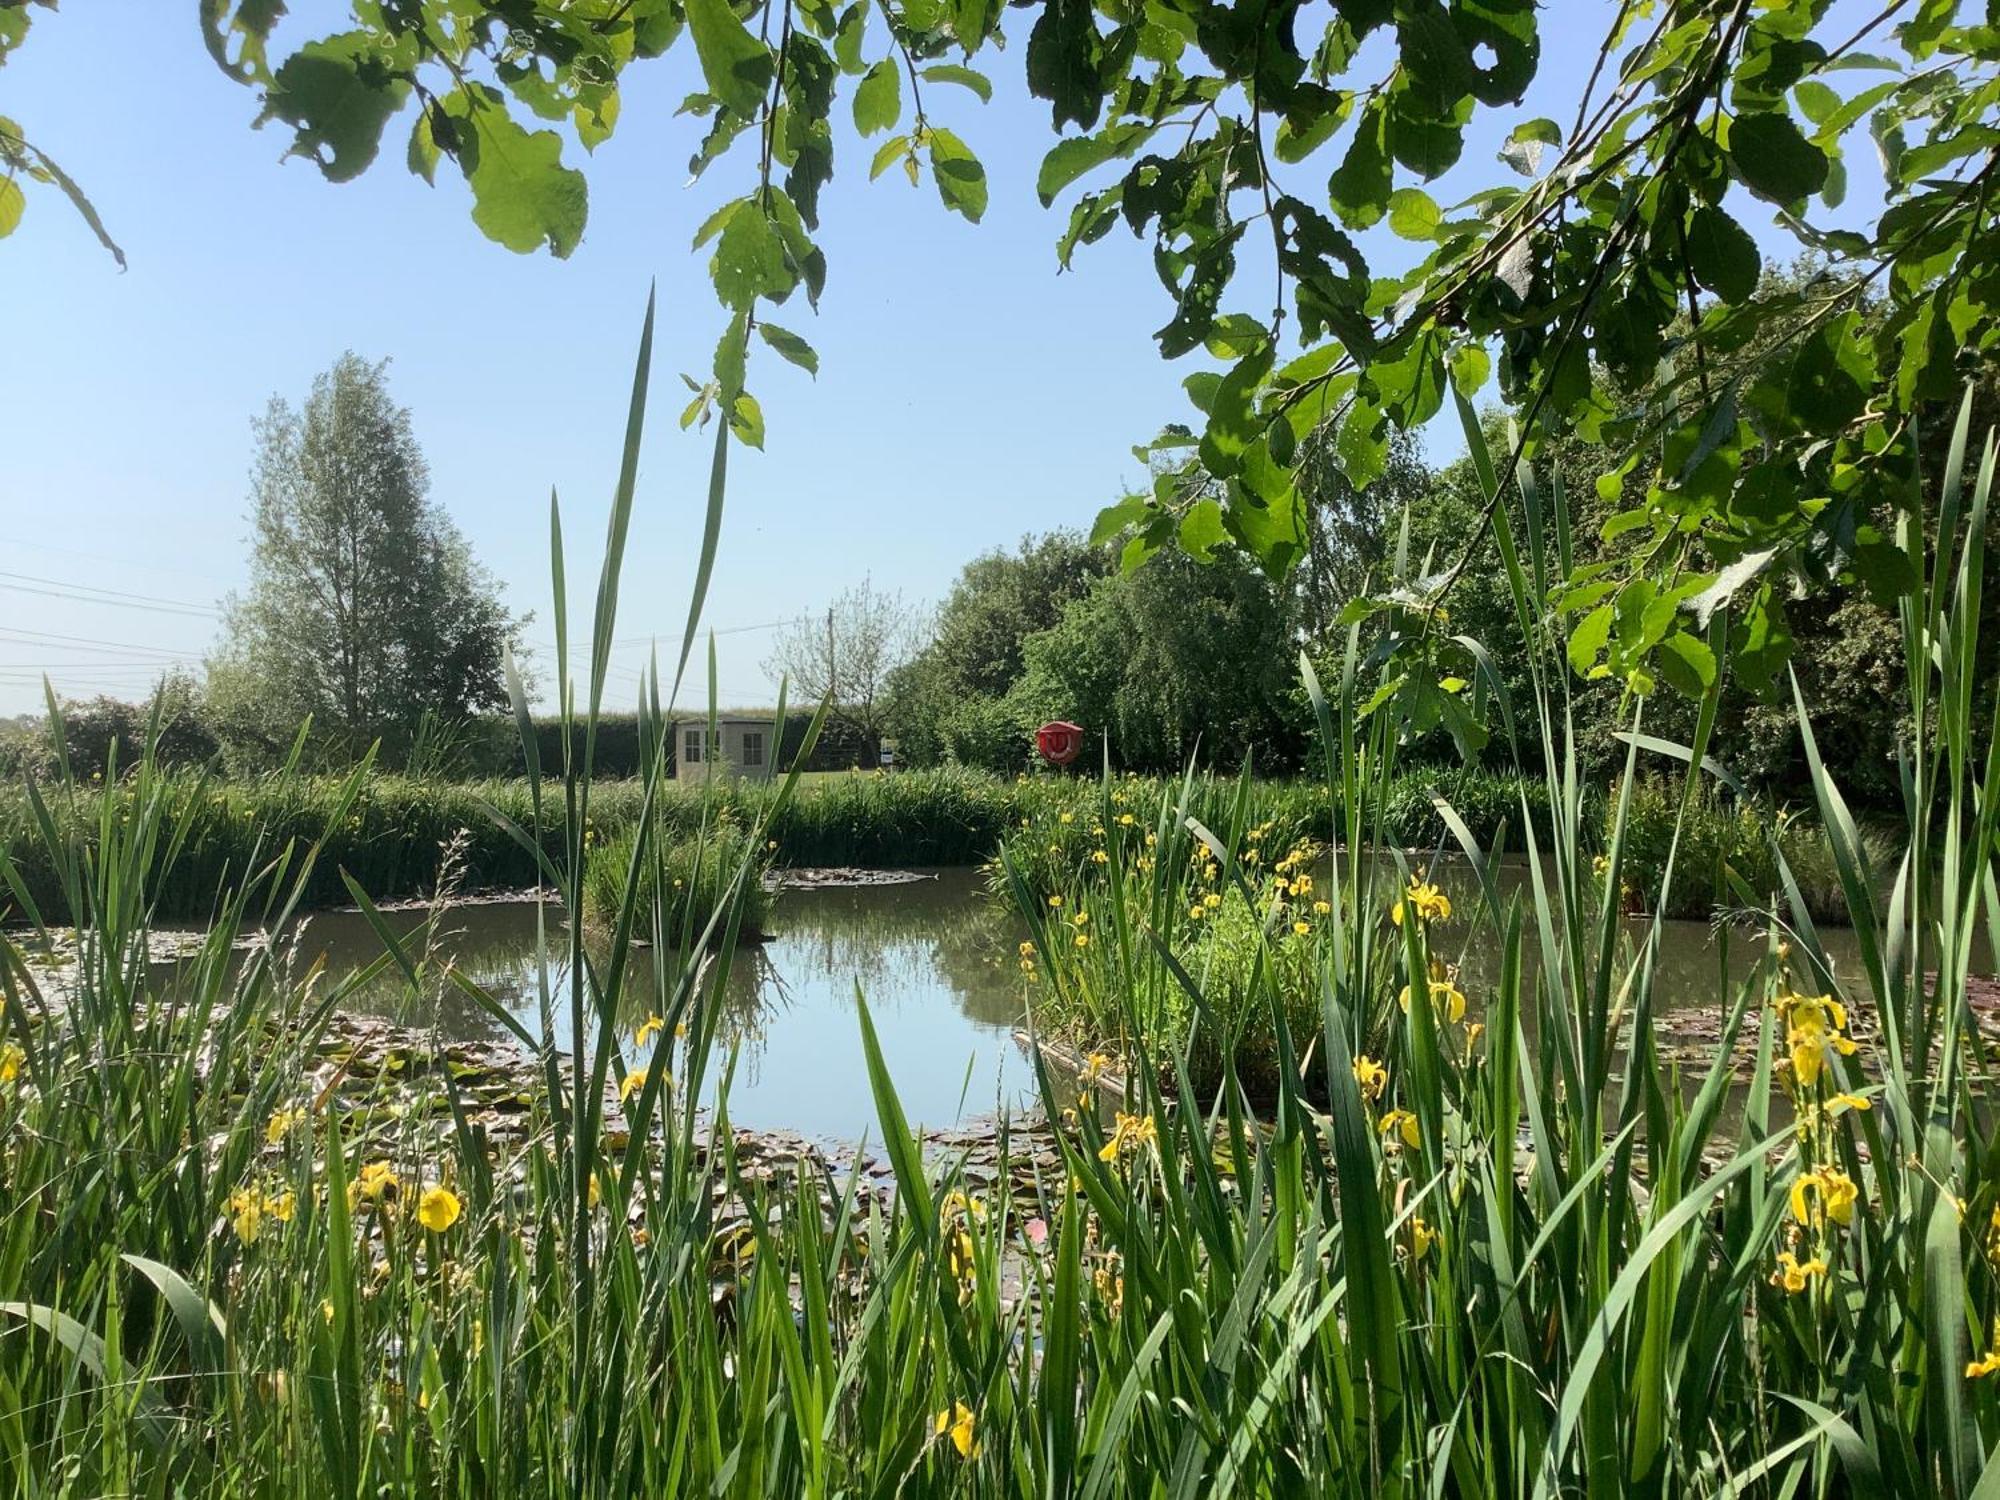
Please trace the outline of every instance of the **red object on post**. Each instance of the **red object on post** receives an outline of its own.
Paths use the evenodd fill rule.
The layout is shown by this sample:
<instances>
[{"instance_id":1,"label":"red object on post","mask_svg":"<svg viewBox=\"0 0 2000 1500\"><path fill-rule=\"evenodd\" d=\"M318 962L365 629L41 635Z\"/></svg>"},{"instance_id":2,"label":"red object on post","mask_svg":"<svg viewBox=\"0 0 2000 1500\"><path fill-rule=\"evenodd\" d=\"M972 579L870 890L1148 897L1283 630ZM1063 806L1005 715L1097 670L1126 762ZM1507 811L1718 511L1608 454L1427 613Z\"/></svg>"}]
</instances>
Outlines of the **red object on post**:
<instances>
[{"instance_id":1,"label":"red object on post","mask_svg":"<svg viewBox=\"0 0 2000 1500\"><path fill-rule=\"evenodd\" d=\"M1036 731L1035 738L1037 749L1044 759L1052 765L1061 766L1069 764L1076 759L1082 747L1083 727L1067 721L1052 721L1043 725Z\"/></svg>"}]
</instances>

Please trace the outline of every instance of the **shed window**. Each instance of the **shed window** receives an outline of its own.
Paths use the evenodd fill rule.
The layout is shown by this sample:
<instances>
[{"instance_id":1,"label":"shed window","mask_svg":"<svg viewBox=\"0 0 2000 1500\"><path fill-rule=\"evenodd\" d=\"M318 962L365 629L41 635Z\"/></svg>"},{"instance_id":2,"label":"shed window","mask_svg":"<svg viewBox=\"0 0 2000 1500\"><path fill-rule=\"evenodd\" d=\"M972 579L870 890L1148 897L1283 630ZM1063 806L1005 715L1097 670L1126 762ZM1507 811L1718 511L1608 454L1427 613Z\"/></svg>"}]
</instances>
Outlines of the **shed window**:
<instances>
[{"instance_id":1,"label":"shed window","mask_svg":"<svg viewBox=\"0 0 2000 1500\"><path fill-rule=\"evenodd\" d=\"M700 764L703 759L703 731L697 728L684 730L683 750L682 757L684 764Z\"/></svg>"},{"instance_id":2,"label":"shed window","mask_svg":"<svg viewBox=\"0 0 2000 1500\"><path fill-rule=\"evenodd\" d=\"M764 734L760 731L749 731L744 733L742 740L742 764L747 768L763 767L764 763Z\"/></svg>"}]
</instances>

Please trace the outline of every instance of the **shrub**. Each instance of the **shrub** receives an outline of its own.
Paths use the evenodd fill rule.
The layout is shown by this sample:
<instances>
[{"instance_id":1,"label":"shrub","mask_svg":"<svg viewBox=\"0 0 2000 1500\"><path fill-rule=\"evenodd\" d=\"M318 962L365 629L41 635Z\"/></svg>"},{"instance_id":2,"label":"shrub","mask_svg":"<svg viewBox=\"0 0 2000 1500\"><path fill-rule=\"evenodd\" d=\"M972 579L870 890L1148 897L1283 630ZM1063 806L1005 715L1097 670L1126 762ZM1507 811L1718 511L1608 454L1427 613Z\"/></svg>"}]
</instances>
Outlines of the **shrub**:
<instances>
[{"instance_id":1,"label":"shrub","mask_svg":"<svg viewBox=\"0 0 2000 1500\"><path fill-rule=\"evenodd\" d=\"M741 938L763 938L772 897L763 879L767 852L736 822L724 819L702 832L672 836L651 848L639 866L635 900L641 924L635 935L649 940L656 892L659 896L659 933L673 946L686 946L709 930L711 918L729 902L740 878L744 884L738 908ZM582 889L585 922L602 930L614 924L628 895L637 830L630 829L606 840L592 840L585 864ZM726 923L718 923L710 941L721 942L726 936Z\"/></svg>"},{"instance_id":2,"label":"shrub","mask_svg":"<svg viewBox=\"0 0 2000 1500\"><path fill-rule=\"evenodd\" d=\"M1816 820L1787 809L1745 800L1704 781L1695 787L1681 832L1674 882L1663 915L1674 918L1704 920L1718 909L1759 909L1788 902L1772 847L1780 850L1811 916L1820 923L1844 924L1850 919L1826 835ZM1624 905L1644 905L1660 888L1680 812L1682 789L1679 781L1644 775L1633 783L1624 833ZM1878 869L1890 851L1886 839L1870 834L1863 839ZM1608 845L1619 796L1615 787L1605 802L1602 816Z\"/></svg>"}]
</instances>

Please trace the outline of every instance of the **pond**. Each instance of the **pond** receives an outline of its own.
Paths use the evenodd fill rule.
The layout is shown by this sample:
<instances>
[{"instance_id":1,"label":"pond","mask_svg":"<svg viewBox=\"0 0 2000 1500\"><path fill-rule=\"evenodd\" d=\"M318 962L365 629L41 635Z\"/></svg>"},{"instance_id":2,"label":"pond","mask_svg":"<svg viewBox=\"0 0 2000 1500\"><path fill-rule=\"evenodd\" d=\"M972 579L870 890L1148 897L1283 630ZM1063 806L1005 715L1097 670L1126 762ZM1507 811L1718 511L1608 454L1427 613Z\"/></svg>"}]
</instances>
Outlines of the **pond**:
<instances>
[{"instance_id":1,"label":"pond","mask_svg":"<svg viewBox=\"0 0 2000 1500\"><path fill-rule=\"evenodd\" d=\"M857 987L866 994L907 1118L918 1127L947 1128L1035 1102L1034 1072L1016 1033L1024 1022L1024 997L1014 951L1023 930L986 897L977 871L945 868L904 884L786 889L773 905L770 942L740 949L727 976L732 1015L724 1040L741 1044L729 1105L734 1124L844 1141L880 1135L863 1057L854 999ZM537 907L529 901L461 905L447 913L436 940L439 949L533 1030L537 1028ZM1688 1013L1715 1005L1723 946L1705 922L1666 922L1655 987L1659 1011ZM393 971L359 994L359 1007L412 1024L435 1025L450 1039L486 1040L505 1035L498 1022L449 988L432 1015L413 1015ZM302 964L324 954L331 974L350 972L378 956L379 944L359 913L331 911L308 918L297 957ZM1444 930L1444 952L1463 961L1466 986L1476 1007L1498 960L1490 930L1460 922ZM1754 932L1739 928L1726 948L1731 976L1744 974L1761 950ZM1843 976L1856 972L1854 936L1847 929L1822 929L1823 940ZM1477 900L1463 866L1436 872L1468 916ZM557 998L556 1043L570 1046L561 974L549 978ZM557 908L548 907L549 947L559 965L565 941ZM408 910L390 916L406 933L420 929L424 913ZM634 993L650 993L649 956L641 952ZM1635 945L1650 925L1635 917L1625 927ZM1502 878L1509 887L1526 873L1512 868Z\"/></svg>"},{"instance_id":2,"label":"pond","mask_svg":"<svg viewBox=\"0 0 2000 1500\"><path fill-rule=\"evenodd\" d=\"M1004 1109L1020 1111L1035 1099L1033 1068L1014 1034L1024 1021L1022 987L1014 950L1020 935L1006 915L985 898L977 871L946 868L900 884L786 889L772 905L770 941L739 948L727 978L732 1017L723 1040L742 1044L729 1094L729 1116L736 1125L793 1131L821 1140L880 1139L854 1005L857 986L865 995L906 1115L913 1126L947 1128ZM455 907L440 924L439 952L506 1005L531 1031L538 1029L537 908L533 902L502 902ZM310 916L300 941L299 962L324 954L331 974L350 972L377 957L381 946L359 913L332 910ZM455 990L446 990L434 1022L449 1038L488 1040L506 1035L500 1024ZM391 972L360 993L358 1006L406 1023L429 1024L433 1017L411 1015L399 975ZM552 967L557 1046L569 1050L567 994L560 971ZM555 965L566 950L559 908L544 907ZM650 993L649 955L641 951L635 993ZM388 914L406 932L421 928L423 912Z\"/></svg>"}]
</instances>

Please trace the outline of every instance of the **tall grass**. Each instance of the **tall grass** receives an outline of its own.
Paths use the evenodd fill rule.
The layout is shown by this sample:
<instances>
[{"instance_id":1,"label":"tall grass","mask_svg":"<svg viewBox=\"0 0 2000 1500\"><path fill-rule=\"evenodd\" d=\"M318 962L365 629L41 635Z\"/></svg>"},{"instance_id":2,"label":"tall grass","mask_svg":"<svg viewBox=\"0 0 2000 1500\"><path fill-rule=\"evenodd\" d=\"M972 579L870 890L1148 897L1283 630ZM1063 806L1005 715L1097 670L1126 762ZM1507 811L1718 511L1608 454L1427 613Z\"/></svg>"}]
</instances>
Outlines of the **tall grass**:
<instances>
[{"instance_id":1,"label":"tall grass","mask_svg":"<svg viewBox=\"0 0 2000 1500\"><path fill-rule=\"evenodd\" d=\"M1817 817L1794 809L1776 808L1743 793L1741 786L1721 787L1704 782L1687 795L1673 779L1656 774L1641 776L1625 799L1623 903L1628 905L1649 891L1669 896L1665 916L1704 920L1717 910L1758 910L1785 899L1787 875L1814 921L1845 926L1849 914L1833 847ZM1870 826L1859 831L1874 865L1894 859L1894 839ZM1669 892L1661 880L1668 859L1675 849L1685 875Z\"/></svg>"},{"instance_id":2,"label":"tall grass","mask_svg":"<svg viewBox=\"0 0 2000 1500\"><path fill-rule=\"evenodd\" d=\"M679 938L726 926L713 920L735 899L734 922L743 936L764 937L772 896L762 875L772 849L755 847L750 834L727 818L719 820L706 837L657 835L656 857L643 858L636 828L604 841L591 840L586 853L582 887L585 920L601 928L613 925L629 899L643 910L658 908L665 931ZM734 895L737 872L747 865L754 873L738 898Z\"/></svg>"},{"instance_id":3,"label":"tall grass","mask_svg":"<svg viewBox=\"0 0 2000 1500\"><path fill-rule=\"evenodd\" d=\"M1242 822L1192 822L1177 790L1135 808L1096 788L1097 813L1187 852L1139 873L1085 925L1119 971L1130 1086L1117 1111L1085 1103L1055 1134L1060 1169L1036 1175L1005 1158L982 1198L951 1160L926 1159L905 1124L864 1002L857 1009L896 1192L888 1199L811 1166L772 1178L745 1170L733 1132L693 1104L727 1060L712 1045L729 944L642 972L629 962L634 935L664 936L665 913L630 881L601 943L570 924L566 978L540 1005L568 1009L575 1059L536 1050L541 1079L525 1136L505 1144L461 1097L450 1068L358 1090L316 1068L312 1040L343 991L284 971L281 948L226 961L251 912L286 922L318 879L319 846L267 844L219 894L210 944L161 991L142 962L149 914L174 879L188 814L142 761L125 816L58 817L70 787L27 795L46 861L85 929L71 996L48 1004L11 941L0 949L10 1051L0 1092L0 1492L22 1495L1122 1495L1989 1494L2000 1481L2000 1382L1982 1372L2000 1292L1987 1251L1997 1201L1987 1076L1965 999L1973 928L1993 929L1994 737L1969 721L1973 643L1992 448L1965 503L1955 457L1928 558L1919 516L1901 534L1921 583L1903 609L1918 733L1906 767L1908 837L1897 871L1876 872L1815 749L1817 800L1864 951L1864 974L1832 973L1801 901L1772 911L1756 977L1734 992L1719 1056L1686 1093L1655 1064L1650 989L1658 932L1627 952L1597 882L1561 667L1537 603L1567 544L1563 495L1526 491L1494 512L1535 674L1536 702L1513 704L1547 808L1515 825L1537 860L1531 887L1502 899L1485 845L1455 827L1481 893L1448 915L1381 858L1397 745L1354 650L1320 705L1331 872L1311 934L1257 898ZM1223 1024L1163 928L1212 860L1257 958L1242 1004L1271 1006L1278 1089L1267 1121L1252 1122L1225 1048L1218 1087L1163 1096L1148 1065L1150 997L1177 987L1203 1027ZM557 687L582 729L562 768L531 767L532 818L515 829L557 899L577 905L598 801L588 773L644 410L649 314L591 631L592 675ZM1504 955L1476 1038L1429 985L1430 962L1472 933ZM1049 985L1078 927L1009 867ZM1288 932L1318 990L1310 1036L1281 998ZM466 979L397 944L381 960L419 996ZM1758 1070L1743 1109L1726 1114L1731 1040L1756 1034ZM632 855L656 862L657 755L650 756ZM569 662L560 526L555 528L557 662ZM746 855L714 924L736 923L755 868ZM717 529L728 428L718 426L709 536ZM1699 767L1715 717L1712 696L1684 756ZM359 776L330 799L329 826L351 817ZM645 733L656 738L672 693L648 692ZM1614 883L1624 867L1622 815L1605 851ZM767 839L795 785L746 831ZM1531 982L1520 960L1530 930L1544 955Z\"/></svg>"},{"instance_id":4,"label":"tall grass","mask_svg":"<svg viewBox=\"0 0 2000 1500\"><path fill-rule=\"evenodd\" d=\"M431 892L444 848L452 847L470 889L521 889L541 879L541 856L508 830L535 828L533 787L526 780L422 780L370 771L350 798L346 780L287 769L259 777L228 780L183 770L159 773L153 794L167 799L182 835L172 882L155 880L159 918L206 918L225 888L240 883L273 849L320 847L304 899L310 905L346 904L343 870L379 900ZM742 826L761 825L778 844L777 862L793 866L976 865L993 857L1002 838L1023 821L1054 825L1061 810L1087 815L1097 796L1093 778L1049 775L1009 779L956 768L832 776L800 785L788 798L771 782L659 783L652 791L655 813L668 835L685 836L722 814ZM1428 767L1398 780L1388 824L1393 837L1412 846L1433 843L1444 834L1430 799L1435 790L1465 800L1467 818L1484 838L1519 803L1521 779ZM10 851L24 895L14 899L15 918L70 916L23 780L0 788L0 847ZM88 836L105 814L130 817L135 801L128 775L65 790L45 805L63 837ZM591 833L607 842L628 832L649 792L644 777L593 782ZM1326 818L1323 785L1290 779L1263 783L1275 817L1301 830ZM1134 794L1155 801L1163 783L1134 780ZM542 823L544 854L556 848L560 830Z\"/></svg>"}]
</instances>

